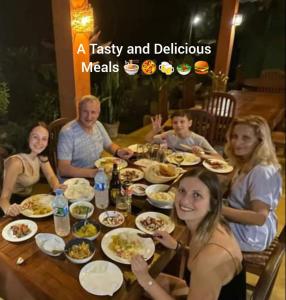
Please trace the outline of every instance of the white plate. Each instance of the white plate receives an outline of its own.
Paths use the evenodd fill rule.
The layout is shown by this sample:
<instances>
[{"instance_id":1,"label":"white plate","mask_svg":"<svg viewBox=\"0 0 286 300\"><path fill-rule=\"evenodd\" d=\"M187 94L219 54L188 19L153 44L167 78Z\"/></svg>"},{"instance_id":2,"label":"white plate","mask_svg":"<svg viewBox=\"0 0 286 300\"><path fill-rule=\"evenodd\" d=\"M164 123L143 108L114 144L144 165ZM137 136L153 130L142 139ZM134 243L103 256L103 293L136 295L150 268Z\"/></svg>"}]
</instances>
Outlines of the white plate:
<instances>
[{"instance_id":1,"label":"white plate","mask_svg":"<svg viewBox=\"0 0 286 300\"><path fill-rule=\"evenodd\" d=\"M128 166L128 162L120 158L114 157L104 157L99 159L95 162L95 166L98 168L104 168L105 170L105 166L109 164L112 165L115 163L117 164L118 168L118 170L120 170ZM112 168L111 166L111 170L112 172Z\"/></svg>"},{"instance_id":2,"label":"white plate","mask_svg":"<svg viewBox=\"0 0 286 300\"><path fill-rule=\"evenodd\" d=\"M169 233L170 233L175 229L175 225L173 221L172 221L170 217L164 214L156 212L146 212L137 216L135 220L135 223L138 229L149 234L153 234L155 232L151 230L146 229L142 223L140 222L149 217L163 220L164 224L163 226L155 230L165 231Z\"/></svg>"},{"instance_id":3,"label":"white plate","mask_svg":"<svg viewBox=\"0 0 286 300\"><path fill-rule=\"evenodd\" d=\"M216 162L222 162L224 164L223 168L213 168L208 162L204 160L203 162L203 166L207 169L213 172L218 173L224 174L225 173L229 173L233 171L233 166L230 165L225 161L217 159L211 159L212 161Z\"/></svg>"},{"instance_id":4,"label":"white plate","mask_svg":"<svg viewBox=\"0 0 286 300\"><path fill-rule=\"evenodd\" d=\"M59 256L63 252L65 247L65 243L63 239L60 237L54 234L46 233L40 233L35 236L36 243L40 250L46 254L52 256ZM53 250L58 252L53 254Z\"/></svg>"},{"instance_id":5,"label":"white plate","mask_svg":"<svg viewBox=\"0 0 286 300\"><path fill-rule=\"evenodd\" d=\"M146 195L145 191L148 186L144 184L136 183L130 186L131 191L132 189L132 194L136 196L146 196ZM144 189L144 191L141 190Z\"/></svg>"},{"instance_id":6,"label":"white plate","mask_svg":"<svg viewBox=\"0 0 286 300\"><path fill-rule=\"evenodd\" d=\"M172 209L173 207L173 203L171 204L165 204L165 205L157 203L158 202L153 202L152 200L147 197L146 199L148 203L155 207L162 209Z\"/></svg>"},{"instance_id":7,"label":"white plate","mask_svg":"<svg viewBox=\"0 0 286 300\"><path fill-rule=\"evenodd\" d=\"M142 232L136 229L132 228L118 228L113 230L112 230L105 234L101 242L101 247L104 253L111 259L117 262L124 264L130 264L130 263L129 259L123 258L119 256L116 252L109 248L109 244L110 245L112 241L112 237L116 235L121 234L131 235L131 238L133 238L141 243L142 247L138 253L139 254L143 256L145 260L146 260L150 259L153 255L155 251L155 245L152 239L150 238L141 238L136 234L138 233L142 233Z\"/></svg>"},{"instance_id":8,"label":"white plate","mask_svg":"<svg viewBox=\"0 0 286 300\"><path fill-rule=\"evenodd\" d=\"M173 153L167 156L167 159L170 163L178 165L174 158L177 154L182 154L184 158L184 161L179 165L184 166L190 166L198 164L201 162L201 158L195 155L195 154L184 152L175 152L177 153Z\"/></svg>"},{"instance_id":9,"label":"white plate","mask_svg":"<svg viewBox=\"0 0 286 300\"><path fill-rule=\"evenodd\" d=\"M87 179L81 178L72 178L65 181L64 184L67 185L67 188L64 192L64 196L72 203L78 201L91 201L94 197L94 191L93 187L91 187L89 182Z\"/></svg>"},{"instance_id":10,"label":"white plate","mask_svg":"<svg viewBox=\"0 0 286 300\"><path fill-rule=\"evenodd\" d=\"M148 148L144 145L141 146L144 146L140 148L140 151L138 151L138 144L132 144L134 145L129 145L128 148L134 152L140 153L144 153L148 152Z\"/></svg>"},{"instance_id":11,"label":"white plate","mask_svg":"<svg viewBox=\"0 0 286 300\"><path fill-rule=\"evenodd\" d=\"M133 168L126 168L122 170L120 170L120 180L123 181L128 181L135 182L141 180L144 176L144 172L140 170ZM125 174L128 172L135 172L133 173L137 176L132 179L131 180L126 178Z\"/></svg>"},{"instance_id":12,"label":"white plate","mask_svg":"<svg viewBox=\"0 0 286 300\"><path fill-rule=\"evenodd\" d=\"M27 198L21 202L21 205L25 205L32 201L33 203L37 203L43 206L50 208L50 211L44 214L34 214L33 210L31 209L26 209L21 211L21 214L27 217L34 218L41 218L49 216L53 214L52 204L52 200L53 202L55 196L47 194L39 194L37 195L33 195Z\"/></svg>"},{"instance_id":13,"label":"white plate","mask_svg":"<svg viewBox=\"0 0 286 300\"><path fill-rule=\"evenodd\" d=\"M30 220L25 219L21 219L19 220L13 221L6 225L2 231L2 237L6 240L12 242L19 242L24 241L30 238L37 232L38 228L36 223ZM18 225L20 224L24 224L28 226L30 230L30 233L20 238L17 238L13 233L11 227L14 225Z\"/></svg>"},{"instance_id":14,"label":"white plate","mask_svg":"<svg viewBox=\"0 0 286 300\"><path fill-rule=\"evenodd\" d=\"M114 264L110 262L101 260L96 260L98 261L93 261L85 265L81 270L79 274L79 280L82 287L88 292L94 295L102 296L107 295L112 296L121 286L123 282L123 275L120 269Z\"/></svg>"},{"instance_id":15,"label":"white plate","mask_svg":"<svg viewBox=\"0 0 286 300\"><path fill-rule=\"evenodd\" d=\"M134 164L141 167L146 168L152 164L155 164L156 162L152 160L143 158L141 159L140 159L134 162Z\"/></svg>"},{"instance_id":16,"label":"white plate","mask_svg":"<svg viewBox=\"0 0 286 300\"><path fill-rule=\"evenodd\" d=\"M125 220L125 217L120 212L116 211L104 211L106 212L102 212L99 216L99 218L98 218L100 223L107 227L114 228L119 226L123 224ZM115 217L119 219L119 223L115 225L109 224L104 222L104 219L107 217Z\"/></svg>"}]
</instances>

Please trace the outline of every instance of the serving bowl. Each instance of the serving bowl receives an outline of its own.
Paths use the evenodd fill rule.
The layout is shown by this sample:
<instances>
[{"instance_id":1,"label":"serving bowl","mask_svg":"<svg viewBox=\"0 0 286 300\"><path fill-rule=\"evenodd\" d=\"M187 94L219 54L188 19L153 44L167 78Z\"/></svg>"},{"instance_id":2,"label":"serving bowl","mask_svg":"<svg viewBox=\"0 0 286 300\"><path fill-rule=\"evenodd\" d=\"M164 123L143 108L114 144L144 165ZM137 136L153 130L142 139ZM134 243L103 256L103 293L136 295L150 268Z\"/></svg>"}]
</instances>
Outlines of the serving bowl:
<instances>
[{"instance_id":1,"label":"serving bowl","mask_svg":"<svg viewBox=\"0 0 286 300\"><path fill-rule=\"evenodd\" d=\"M72 234L77 238L82 238L90 240L95 240L98 236L100 233L100 224L96 223L96 222L88 219L85 225L85 220L81 220L77 222L72 226Z\"/></svg>"},{"instance_id":2,"label":"serving bowl","mask_svg":"<svg viewBox=\"0 0 286 300\"><path fill-rule=\"evenodd\" d=\"M76 264L82 264L87 262L91 260L95 253L95 246L93 242L91 240L82 238L76 238L67 242L65 248L65 255L67 259ZM78 247L80 247L81 245L83 249L82 252L83 255L78 255L79 258L76 258L74 254L76 253L80 253L81 252L77 251ZM88 246L89 251L89 255L84 256L84 249L87 249ZM73 253L71 252L73 249Z\"/></svg>"},{"instance_id":3,"label":"serving bowl","mask_svg":"<svg viewBox=\"0 0 286 300\"><path fill-rule=\"evenodd\" d=\"M148 198L148 200L150 204L156 207L170 209L173 207L175 196L174 192L172 190L167 193L171 196L167 197L166 194L161 194L161 192L166 192L169 187L169 185L165 184L154 184L149 186L148 186L145 192Z\"/></svg>"},{"instance_id":4,"label":"serving bowl","mask_svg":"<svg viewBox=\"0 0 286 300\"><path fill-rule=\"evenodd\" d=\"M75 219L79 219L80 220L85 219L86 215L86 209L89 209L89 211L87 215L87 218L91 217L94 211L94 206L91 202L83 201L78 201L71 204L69 209L71 214Z\"/></svg>"},{"instance_id":5,"label":"serving bowl","mask_svg":"<svg viewBox=\"0 0 286 300\"><path fill-rule=\"evenodd\" d=\"M154 163L146 168L145 168L144 172L144 176L147 181L151 183L160 184L168 182L175 179L178 175L179 175L180 171L177 167L171 164L155 163ZM164 175L164 177L161 173L161 168L169 170L171 175L168 176Z\"/></svg>"}]
</instances>

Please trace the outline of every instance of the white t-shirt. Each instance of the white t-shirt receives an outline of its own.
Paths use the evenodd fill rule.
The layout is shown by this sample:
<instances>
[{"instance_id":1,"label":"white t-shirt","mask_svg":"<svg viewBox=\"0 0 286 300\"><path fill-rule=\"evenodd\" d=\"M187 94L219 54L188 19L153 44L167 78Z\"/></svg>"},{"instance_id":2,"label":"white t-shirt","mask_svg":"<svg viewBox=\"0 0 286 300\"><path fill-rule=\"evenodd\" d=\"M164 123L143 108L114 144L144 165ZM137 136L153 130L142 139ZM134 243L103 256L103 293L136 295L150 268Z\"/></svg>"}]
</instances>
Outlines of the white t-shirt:
<instances>
[{"instance_id":1,"label":"white t-shirt","mask_svg":"<svg viewBox=\"0 0 286 300\"><path fill-rule=\"evenodd\" d=\"M271 165L266 166L261 164L256 166L246 174L243 174L233 179L231 190L228 200L231 207L239 209L249 209L251 201L255 200L259 200L270 206L270 210L265 224L261 226L255 225L248 225L230 222L231 228L240 245L242 251L262 251L270 245L276 234L277 226L277 218L275 212L282 190L282 181L279 170L275 166Z\"/></svg>"},{"instance_id":2,"label":"white t-shirt","mask_svg":"<svg viewBox=\"0 0 286 300\"><path fill-rule=\"evenodd\" d=\"M203 136L197 134L191 131L189 136L185 138L181 138L177 136L173 129L157 135L156 134L153 138L153 142L158 143L162 143L166 141L169 148L173 148L184 151L186 150L184 148L179 145L183 144L191 146L198 146L212 153L217 153L216 151Z\"/></svg>"}]
</instances>

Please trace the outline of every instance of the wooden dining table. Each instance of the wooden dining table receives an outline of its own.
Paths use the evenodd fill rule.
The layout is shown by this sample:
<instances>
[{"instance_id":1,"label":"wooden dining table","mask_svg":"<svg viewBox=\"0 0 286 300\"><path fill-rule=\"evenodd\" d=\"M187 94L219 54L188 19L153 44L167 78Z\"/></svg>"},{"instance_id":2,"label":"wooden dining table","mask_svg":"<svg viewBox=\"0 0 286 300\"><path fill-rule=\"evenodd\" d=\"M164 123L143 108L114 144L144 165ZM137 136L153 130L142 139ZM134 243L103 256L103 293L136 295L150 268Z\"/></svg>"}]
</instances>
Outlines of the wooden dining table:
<instances>
[{"instance_id":1,"label":"wooden dining table","mask_svg":"<svg viewBox=\"0 0 286 300\"><path fill-rule=\"evenodd\" d=\"M253 92L247 91L233 90L228 92L233 95L236 99L236 103L235 116L237 117L249 115L259 115L266 119L271 129L275 129L276 126L283 120L285 111L285 94L275 93Z\"/></svg>"},{"instance_id":2,"label":"wooden dining table","mask_svg":"<svg viewBox=\"0 0 286 300\"><path fill-rule=\"evenodd\" d=\"M79 274L83 265L75 264L71 262L62 254L58 257L49 256L43 253L37 246L34 237L22 242L14 243L7 241L0 235L0 296L7 300L21 299L24 294L26 296L22 299L71 299L131 299L141 299L142 289L137 282L135 277L131 271L130 265L124 265L113 261L104 254L101 248L101 241L104 234L114 228L101 227L101 232L99 236L95 241L96 252L91 261L96 260L106 260L111 261L117 265L123 273L124 281L123 285L112 297L108 296L96 296L88 293L81 286L79 280ZM124 227L135 228L135 219L138 214L148 211L156 211L171 215L175 223L175 229L172 234L175 239L183 241L187 238L187 228L181 221L177 220L173 210L165 210L151 206L146 200L146 197L139 197L133 196L132 205L132 213L127 216L124 223L119 227ZM174 250L170 250L157 243L154 255L148 261L150 274L155 277L165 268L176 254ZM53 216L43 218L31 219L37 223L38 229L38 233L55 233L54 229ZM26 217L20 216L16 218L5 217L0 220L0 233L7 224L16 219L27 219ZM97 221L98 217L102 210L95 209L91 219ZM15 264L20 256L24 259L24 263L20 265ZM68 237L64 238L65 242L73 238L71 233ZM71 217L71 225L77 221ZM114 210L114 205L108 208Z\"/></svg>"}]
</instances>

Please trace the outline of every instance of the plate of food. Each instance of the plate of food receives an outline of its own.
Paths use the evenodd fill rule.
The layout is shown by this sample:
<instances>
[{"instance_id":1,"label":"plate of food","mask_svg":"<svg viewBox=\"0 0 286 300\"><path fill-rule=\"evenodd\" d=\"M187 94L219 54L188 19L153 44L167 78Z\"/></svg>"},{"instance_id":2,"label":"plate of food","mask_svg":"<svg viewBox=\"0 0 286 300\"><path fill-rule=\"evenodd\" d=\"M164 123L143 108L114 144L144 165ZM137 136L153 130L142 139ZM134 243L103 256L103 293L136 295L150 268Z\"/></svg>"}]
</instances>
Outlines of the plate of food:
<instances>
[{"instance_id":1,"label":"plate of food","mask_svg":"<svg viewBox=\"0 0 286 300\"><path fill-rule=\"evenodd\" d=\"M141 159L140 159L134 162L134 164L141 167L146 168L153 164L155 164L157 163L152 160L143 158Z\"/></svg>"},{"instance_id":2,"label":"plate of food","mask_svg":"<svg viewBox=\"0 0 286 300\"><path fill-rule=\"evenodd\" d=\"M207 159L203 161L203 166L207 169L213 172L218 173L229 173L233 171L233 166L229 165L226 161L217 159L210 158L212 159Z\"/></svg>"},{"instance_id":3,"label":"plate of food","mask_svg":"<svg viewBox=\"0 0 286 300\"><path fill-rule=\"evenodd\" d=\"M175 152L167 156L167 159L170 163L174 164L178 164L177 157L180 156L181 156L183 160L181 162L180 160L180 165L183 166L190 166L199 164L201 162L201 158L195 155L195 154L184 152Z\"/></svg>"},{"instance_id":4,"label":"plate of food","mask_svg":"<svg viewBox=\"0 0 286 300\"><path fill-rule=\"evenodd\" d=\"M118 170L120 170L128 166L128 162L120 158L112 157L104 157L99 159L95 162L95 166L98 168L103 168L107 174L111 173L113 168L113 164L115 164L116 163L118 167Z\"/></svg>"},{"instance_id":5,"label":"plate of food","mask_svg":"<svg viewBox=\"0 0 286 300\"><path fill-rule=\"evenodd\" d=\"M151 238L142 238L137 235L142 232L136 229L132 228L118 228L108 232L103 238L101 242L101 246L104 253L111 259L117 262L124 264L130 264L131 258L135 255L142 255L146 261L147 260L150 259L153 255L155 251L155 244Z\"/></svg>"},{"instance_id":6,"label":"plate of food","mask_svg":"<svg viewBox=\"0 0 286 300\"><path fill-rule=\"evenodd\" d=\"M156 164L151 165L145 169L145 178L148 182L153 183L164 183L174 179L180 174L180 170L175 166L171 164L160 163L156 163Z\"/></svg>"},{"instance_id":7,"label":"plate of food","mask_svg":"<svg viewBox=\"0 0 286 300\"><path fill-rule=\"evenodd\" d=\"M92 186L91 188L89 181L83 178L73 178L66 180L64 183L67 187L65 191L64 192L64 196L72 203L78 201L91 201L94 197L94 190Z\"/></svg>"},{"instance_id":8,"label":"plate of food","mask_svg":"<svg viewBox=\"0 0 286 300\"><path fill-rule=\"evenodd\" d=\"M107 227L111 227L112 228L117 227L123 224L125 220L125 218L122 213L121 213L117 211L104 211L106 212L102 212L99 216L99 222L102 224Z\"/></svg>"},{"instance_id":9,"label":"plate of food","mask_svg":"<svg viewBox=\"0 0 286 300\"><path fill-rule=\"evenodd\" d=\"M141 144L131 144L133 145L129 145L128 148L134 152L139 153L144 153L148 152L148 148L145 145Z\"/></svg>"},{"instance_id":10,"label":"plate of food","mask_svg":"<svg viewBox=\"0 0 286 300\"><path fill-rule=\"evenodd\" d=\"M21 214L27 217L34 218L41 218L49 216L53 214L52 203L54 197L53 195L45 194L36 194L38 195L33 195L27 198L21 202L21 205L23 209L21 212Z\"/></svg>"},{"instance_id":11,"label":"plate of food","mask_svg":"<svg viewBox=\"0 0 286 300\"><path fill-rule=\"evenodd\" d=\"M76 239L69 240L65 246L65 250L64 252L66 257L72 262L76 264L82 264L87 262L92 259L95 253L95 246L94 242L88 239L82 238L74 238Z\"/></svg>"},{"instance_id":12,"label":"plate of food","mask_svg":"<svg viewBox=\"0 0 286 300\"><path fill-rule=\"evenodd\" d=\"M173 221L172 221L170 217L164 214L156 212L146 212L137 216L135 220L135 223L138 229L144 232L149 234L153 234L156 230L166 231L169 233L173 232L174 228L175 230L175 225Z\"/></svg>"},{"instance_id":13,"label":"plate of food","mask_svg":"<svg viewBox=\"0 0 286 300\"><path fill-rule=\"evenodd\" d=\"M144 179L144 172L138 169L132 168L127 168L120 170L120 178L121 182L128 181L135 182L141 180L143 177Z\"/></svg>"},{"instance_id":14,"label":"plate of food","mask_svg":"<svg viewBox=\"0 0 286 300\"><path fill-rule=\"evenodd\" d=\"M65 243L63 239L60 237L54 234L48 233L38 233L35 237L35 239L36 243L40 250L47 254L51 256L57 256L61 255L64 251L65 247Z\"/></svg>"},{"instance_id":15,"label":"plate of food","mask_svg":"<svg viewBox=\"0 0 286 300\"><path fill-rule=\"evenodd\" d=\"M32 237L37 232L38 228L36 223L30 220L25 219L21 219L19 220L13 221L6 225L2 231L2 237L6 240L12 242L21 242L26 240Z\"/></svg>"},{"instance_id":16,"label":"plate of food","mask_svg":"<svg viewBox=\"0 0 286 300\"><path fill-rule=\"evenodd\" d=\"M156 207L164 209L172 209L175 199L175 188L173 188L168 191L169 185L165 184L153 184L155 185L150 185L146 190L147 200L150 204Z\"/></svg>"},{"instance_id":17,"label":"plate of food","mask_svg":"<svg viewBox=\"0 0 286 300\"><path fill-rule=\"evenodd\" d=\"M145 191L148 186L144 184L136 183L130 186L131 191L132 189L132 194L136 196L144 196L146 195Z\"/></svg>"},{"instance_id":18,"label":"plate of food","mask_svg":"<svg viewBox=\"0 0 286 300\"><path fill-rule=\"evenodd\" d=\"M107 295L112 296L121 286L123 282L123 275L119 267L112 263L108 261L101 260L97 260L89 263L84 266L81 270L79 274L79 281L82 287L88 292L94 295L103 296Z\"/></svg>"}]
</instances>

